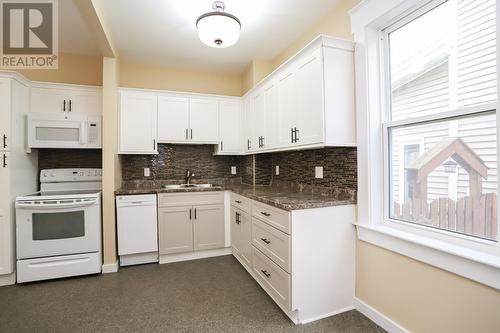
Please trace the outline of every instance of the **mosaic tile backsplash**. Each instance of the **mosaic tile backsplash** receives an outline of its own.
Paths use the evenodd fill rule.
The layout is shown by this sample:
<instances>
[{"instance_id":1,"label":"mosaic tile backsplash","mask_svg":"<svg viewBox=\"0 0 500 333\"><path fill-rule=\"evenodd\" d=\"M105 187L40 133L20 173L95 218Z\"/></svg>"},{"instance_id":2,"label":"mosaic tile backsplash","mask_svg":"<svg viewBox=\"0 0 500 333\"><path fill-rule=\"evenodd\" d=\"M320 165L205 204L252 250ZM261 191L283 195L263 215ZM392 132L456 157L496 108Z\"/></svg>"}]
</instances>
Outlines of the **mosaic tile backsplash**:
<instances>
[{"instance_id":1,"label":"mosaic tile backsplash","mask_svg":"<svg viewBox=\"0 0 500 333\"><path fill-rule=\"evenodd\" d=\"M241 177L239 166L239 162L240 158L236 156L214 156L214 149L212 145L190 145L158 144L158 155L124 155L121 157L122 167L122 177L124 182L139 181L151 181L167 183L170 182L174 183L184 181L185 174L188 169L194 173L193 182L202 180L225 179L235 178L240 181ZM231 175L231 166L237 166L237 175ZM150 168L150 177L144 177L144 168Z\"/></svg>"},{"instance_id":2,"label":"mosaic tile backsplash","mask_svg":"<svg viewBox=\"0 0 500 333\"><path fill-rule=\"evenodd\" d=\"M38 162L39 170L45 169L68 168L102 168L102 149L40 149L38 152Z\"/></svg>"}]
</instances>

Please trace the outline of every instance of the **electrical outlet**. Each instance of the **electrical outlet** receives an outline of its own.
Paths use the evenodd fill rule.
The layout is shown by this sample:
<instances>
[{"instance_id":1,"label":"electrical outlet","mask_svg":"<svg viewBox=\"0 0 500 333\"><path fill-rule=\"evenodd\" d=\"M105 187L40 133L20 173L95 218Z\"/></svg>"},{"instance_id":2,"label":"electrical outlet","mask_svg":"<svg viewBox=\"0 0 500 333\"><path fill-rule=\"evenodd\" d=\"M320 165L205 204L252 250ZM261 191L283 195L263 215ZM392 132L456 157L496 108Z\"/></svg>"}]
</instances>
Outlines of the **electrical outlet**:
<instances>
[{"instance_id":1,"label":"electrical outlet","mask_svg":"<svg viewBox=\"0 0 500 333\"><path fill-rule=\"evenodd\" d=\"M237 171L237 170L236 166L231 166L231 173L232 175L236 175Z\"/></svg>"},{"instance_id":2,"label":"electrical outlet","mask_svg":"<svg viewBox=\"0 0 500 333\"><path fill-rule=\"evenodd\" d=\"M275 170L275 175L279 175L279 165L276 165Z\"/></svg>"},{"instance_id":3,"label":"electrical outlet","mask_svg":"<svg viewBox=\"0 0 500 333\"><path fill-rule=\"evenodd\" d=\"M144 168L144 176L146 177L150 177L150 168Z\"/></svg>"},{"instance_id":4,"label":"electrical outlet","mask_svg":"<svg viewBox=\"0 0 500 333\"><path fill-rule=\"evenodd\" d=\"M323 167L321 166L316 166L315 169L315 178L323 178Z\"/></svg>"}]
</instances>

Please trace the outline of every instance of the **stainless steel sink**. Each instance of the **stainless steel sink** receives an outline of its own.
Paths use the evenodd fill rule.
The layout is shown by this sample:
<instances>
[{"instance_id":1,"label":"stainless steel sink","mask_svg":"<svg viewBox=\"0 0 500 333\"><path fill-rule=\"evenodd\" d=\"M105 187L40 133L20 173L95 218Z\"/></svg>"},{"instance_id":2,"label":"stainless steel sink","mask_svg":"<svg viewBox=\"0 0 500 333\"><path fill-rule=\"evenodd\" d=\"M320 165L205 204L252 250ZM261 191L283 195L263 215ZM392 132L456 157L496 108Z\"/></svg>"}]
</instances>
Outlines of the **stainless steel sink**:
<instances>
[{"instance_id":1,"label":"stainless steel sink","mask_svg":"<svg viewBox=\"0 0 500 333\"><path fill-rule=\"evenodd\" d=\"M162 188L165 189L177 189L196 188L209 188L214 187L213 184L174 184L172 185L163 185Z\"/></svg>"}]
</instances>

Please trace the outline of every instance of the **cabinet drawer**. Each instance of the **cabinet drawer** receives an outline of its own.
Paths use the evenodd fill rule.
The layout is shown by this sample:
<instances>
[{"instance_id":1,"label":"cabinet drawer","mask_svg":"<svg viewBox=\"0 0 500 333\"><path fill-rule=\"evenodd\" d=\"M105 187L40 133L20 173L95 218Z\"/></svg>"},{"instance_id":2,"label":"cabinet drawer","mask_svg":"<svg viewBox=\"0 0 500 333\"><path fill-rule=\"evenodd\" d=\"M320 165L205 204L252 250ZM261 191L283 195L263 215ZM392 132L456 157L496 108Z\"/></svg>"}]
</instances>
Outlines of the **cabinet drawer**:
<instances>
[{"instance_id":1,"label":"cabinet drawer","mask_svg":"<svg viewBox=\"0 0 500 333\"><path fill-rule=\"evenodd\" d=\"M290 273L290 236L274 228L259 220L254 218L252 221L252 244L282 268L286 271Z\"/></svg>"},{"instance_id":2,"label":"cabinet drawer","mask_svg":"<svg viewBox=\"0 0 500 333\"><path fill-rule=\"evenodd\" d=\"M256 276L266 288L264 288L276 302L288 310L290 309L290 275L273 262L257 249L253 246L253 269Z\"/></svg>"},{"instance_id":3,"label":"cabinet drawer","mask_svg":"<svg viewBox=\"0 0 500 333\"><path fill-rule=\"evenodd\" d=\"M235 193L231 192L231 205L246 212L250 212L251 208L251 199L245 197Z\"/></svg>"},{"instance_id":4,"label":"cabinet drawer","mask_svg":"<svg viewBox=\"0 0 500 333\"><path fill-rule=\"evenodd\" d=\"M290 216L289 212L267 205L259 202L253 201L252 208L252 212L253 216L282 231L290 235Z\"/></svg>"},{"instance_id":5,"label":"cabinet drawer","mask_svg":"<svg viewBox=\"0 0 500 333\"><path fill-rule=\"evenodd\" d=\"M184 205L197 205L220 204L224 203L223 191L212 191L214 192L196 193L191 192L183 193L167 193L159 194L158 200L159 202L159 207L164 207Z\"/></svg>"}]
</instances>

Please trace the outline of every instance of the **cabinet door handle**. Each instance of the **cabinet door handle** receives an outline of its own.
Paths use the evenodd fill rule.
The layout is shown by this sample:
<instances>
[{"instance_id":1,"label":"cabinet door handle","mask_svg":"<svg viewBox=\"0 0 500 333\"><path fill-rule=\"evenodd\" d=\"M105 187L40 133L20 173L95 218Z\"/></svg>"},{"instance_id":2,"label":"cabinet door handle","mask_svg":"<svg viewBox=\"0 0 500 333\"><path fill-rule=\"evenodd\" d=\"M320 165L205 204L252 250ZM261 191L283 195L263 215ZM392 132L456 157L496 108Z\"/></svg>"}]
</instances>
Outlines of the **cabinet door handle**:
<instances>
[{"instance_id":1,"label":"cabinet door handle","mask_svg":"<svg viewBox=\"0 0 500 333\"><path fill-rule=\"evenodd\" d=\"M191 221L192 217L192 208L190 208L189 211L189 218Z\"/></svg>"},{"instance_id":2,"label":"cabinet door handle","mask_svg":"<svg viewBox=\"0 0 500 333\"><path fill-rule=\"evenodd\" d=\"M272 214L265 212L260 212L261 214L267 217L268 217Z\"/></svg>"},{"instance_id":3,"label":"cabinet door handle","mask_svg":"<svg viewBox=\"0 0 500 333\"><path fill-rule=\"evenodd\" d=\"M186 139L188 139L188 130L186 127L185 136L186 134Z\"/></svg>"},{"instance_id":4,"label":"cabinet door handle","mask_svg":"<svg viewBox=\"0 0 500 333\"><path fill-rule=\"evenodd\" d=\"M265 238L261 238L261 239L264 243L269 244L271 243L271 241Z\"/></svg>"},{"instance_id":5,"label":"cabinet door handle","mask_svg":"<svg viewBox=\"0 0 500 333\"><path fill-rule=\"evenodd\" d=\"M63 112L67 111L66 110L66 100L64 100L63 103Z\"/></svg>"},{"instance_id":6,"label":"cabinet door handle","mask_svg":"<svg viewBox=\"0 0 500 333\"><path fill-rule=\"evenodd\" d=\"M3 138L3 148L7 148L7 137L4 133Z\"/></svg>"},{"instance_id":7,"label":"cabinet door handle","mask_svg":"<svg viewBox=\"0 0 500 333\"><path fill-rule=\"evenodd\" d=\"M154 138L153 143L153 150L156 150L156 141Z\"/></svg>"},{"instance_id":8,"label":"cabinet door handle","mask_svg":"<svg viewBox=\"0 0 500 333\"><path fill-rule=\"evenodd\" d=\"M262 135L261 144L261 148L263 148L265 146L264 141L265 143L265 139Z\"/></svg>"},{"instance_id":9,"label":"cabinet door handle","mask_svg":"<svg viewBox=\"0 0 500 333\"><path fill-rule=\"evenodd\" d=\"M269 273L265 270L261 270L261 271L267 278L271 277L271 274Z\"/></svg>"},{"instance_id":10,"label":"cabinet door handle","mask_svg":"<svg viewBox=\"0 0 500 333\"><path fill-rule=\"evenodd\" d=\"M292 127L291 130L291 143L294 143L294 131Z\"/></svg>"},{"instance_id":11,"label":"cabinet door handle","mask_svg":"<svg viewBox=\"0 0 500 333\"><path fill-rule=\"evenodd\" d=\"M221 151L223 151L223 141L221 141Z\"/></svg>"},{"instance_id":12,"label":"cabinet door handle","mask_svg":"<svg viewBox=\"0 0 500 333\"><path fill-rule=\"evenodd\" d=\"M247 141L247 149L250 150L251 148L251 141L249 138Z\"/></svg>"},{"instance_id":13,"label":"cabinet door handle","mask_svg":"<svg viewBox=\"0 0 500 333\"><path fill-rule=\"evenodd\" d=\"M3 154L3 168L6 168L7 166L7 158L6 154Z\"/></svg>"},{"instance_id":14,"label":"cabinet door handle","mask_svg":"<svg viewBox=\"0 0 500 333\"><path fill-rule=\"evenodd\" d=\"M69 100L69 112L73 111L72 110L72 100Z\"/></svg>"},{"instance_id":15,"label":"cabinet door handle","mask_svg":"<svg viewBox=\"0 0 500 333\"><path fill-rule=\"evenodd\" d=\"M190 132L191 136L191 139L193 139L193 130L192 128Z\"/></svg>"},{"instance_id":16,"label":"cabinet door handle","mask_svg":"<svg viewBox=\"0 0 500 333\"><path fill-rule=\"evenodd\" d=\"M295 142L298 142L299 140L298 134L299 132L299 128L298 130L295 126L294 130L295 134Z\"/></svg>"},{"instance_id":17,"label":"cabinet door handle","mask_svg":"<svg viewBox=\"0 0 500 333\"><path fill-rule=\"evenodd\" d=\"M236 203L241 204L242 202L243 201L237 200L235 200Z\"/></svg>"},{"instance_id":18,"label":"cabinet door handle","mask_svg":"<svg viewBox=\"0 0 500 333\"><path fill-rule=\"evenodd\" d=\"M194 218L197 219L197 210L198 209L194 208Z\"/></svg>"}]
</instances>

